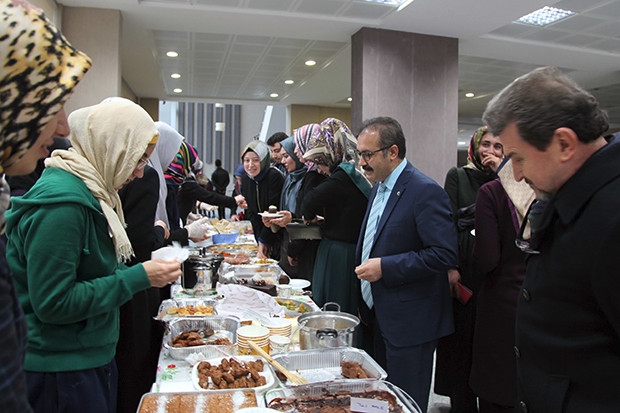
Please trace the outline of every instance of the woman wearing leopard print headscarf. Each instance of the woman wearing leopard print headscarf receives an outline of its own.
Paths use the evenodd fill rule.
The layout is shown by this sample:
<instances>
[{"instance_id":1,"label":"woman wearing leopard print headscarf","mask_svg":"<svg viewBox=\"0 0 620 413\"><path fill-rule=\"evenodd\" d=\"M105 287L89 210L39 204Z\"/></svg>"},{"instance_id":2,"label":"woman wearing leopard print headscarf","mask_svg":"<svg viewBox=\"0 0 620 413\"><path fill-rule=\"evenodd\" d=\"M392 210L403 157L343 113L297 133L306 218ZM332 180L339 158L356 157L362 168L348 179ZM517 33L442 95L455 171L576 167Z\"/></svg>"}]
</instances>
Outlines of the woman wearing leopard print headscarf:
<instances>
[{"instance_id":1,"label":"woman wearing leopard print headscarf","mask_svg":"<svg viewBox=\"0 0 620 413\"><path fill-rule=\"evenodd\" d=\"M9 205L9 189L3 175L23 175L34 171L38 160L48 155L47 147L52 144L54 136L67 136L69 132L66 115L62 107L77 84L92 64L90 59L70 45L54 25L49 22L40 10L23 1L0 0L0 57L3 61L0 66L0 156L0 233L4 233L5 213ZM23 369L27 330L26 322L14 288L13 280L5 256L5 241L0 239L0 334L0 412L31 412L27 397L26 381Z\"/></svg>"}]
</instances>

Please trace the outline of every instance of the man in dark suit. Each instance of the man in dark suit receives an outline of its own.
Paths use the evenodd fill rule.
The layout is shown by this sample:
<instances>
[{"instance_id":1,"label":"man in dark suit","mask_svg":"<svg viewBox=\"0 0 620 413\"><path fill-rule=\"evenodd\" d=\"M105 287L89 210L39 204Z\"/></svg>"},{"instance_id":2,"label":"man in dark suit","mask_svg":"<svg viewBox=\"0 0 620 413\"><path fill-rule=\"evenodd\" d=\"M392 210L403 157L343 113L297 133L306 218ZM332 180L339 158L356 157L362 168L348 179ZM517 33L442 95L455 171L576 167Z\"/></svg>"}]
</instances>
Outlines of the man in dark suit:
<instances>
[{"instance_id":1,"label":"man in dark suit","mask_svg":"<svg viewBox=\"0 0 620 413\"><path fill-rule=\"evenodd\" d=\"M556 68L538 68L515 80L489 102L483 118L492 133L499 136L507 155L513 162L514 177L518 181L524 179L534 190L539 200L545 200L544 209L531 221L532 235L530 242L519 238L517 246L527 253L526 274L517 306L515 355L517 365L518 411L534 413L620 412L620 213L620 142L618 137L602 137L609 127L607 116L593 96Z\"/></svg>"},{"instance_id":2,"label":"man in dark suit","mask_svg":"<svg viewBox=\"0 0 620 413\"><path fill-rule=\"evenodd\" d=\"M438 184L415 168L405 158L405 138L400 124L392 118L382 117L368 120L363 124L357 143L360 164L369 180L377 183L372 192L357 247L357 261L361 263L355 270L361 284L361 291L364 303L360 309L360 315L364 323L374 328L374 356L385 364L388 375L387 379L403 389L413 397L424 412L427 408L432 375L433 355L438 339L453 332L452 303L446 270L457 266L457 241L448 195Z\"/></svg>"}]
</instances>

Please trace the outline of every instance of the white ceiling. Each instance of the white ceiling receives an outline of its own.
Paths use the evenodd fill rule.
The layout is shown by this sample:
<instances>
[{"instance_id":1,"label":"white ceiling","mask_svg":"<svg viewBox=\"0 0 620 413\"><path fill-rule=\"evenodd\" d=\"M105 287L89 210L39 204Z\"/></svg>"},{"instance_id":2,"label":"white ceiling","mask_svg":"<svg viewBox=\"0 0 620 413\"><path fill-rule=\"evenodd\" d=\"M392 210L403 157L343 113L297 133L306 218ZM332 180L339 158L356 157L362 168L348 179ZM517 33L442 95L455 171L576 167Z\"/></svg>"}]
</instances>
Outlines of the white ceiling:
<instances>
[{"instance_id":1,"label":"white ceiling","mask_svg":"<svg viewBox=\"0 0 620 413\"><path fill-rule=\"evenodd\" d=\"M276 103L345 106L350 95L350 37L363 26L459 38L459 117L461 122L477 124L489 98L516 77L542 65L557 65L593 93L608 112L613 126L620 129L620 0L508 0L415 0L400 12L389 6L369 3L363 0L57 0L60 5L117 9L122 12L123 32L121 43L123 78L137 96L164 99L204 99L222 101L270 101ZM545 5L574 10L576 15L542 28L516 23L512 21ZM177 50L180 56L174 59L165 56L168 50ZM309 58L318 62L313 68L303 65ZM171 73L181 73L181 79L171 79ZM284 85L285 79L294 79L294 85ZM465 98L465 92L473 92L477 97ZM176 87L184 89L180 95L173 92ZM271 92L279 93L279 98L269 98Z\"/></svg>"}]
</instances>

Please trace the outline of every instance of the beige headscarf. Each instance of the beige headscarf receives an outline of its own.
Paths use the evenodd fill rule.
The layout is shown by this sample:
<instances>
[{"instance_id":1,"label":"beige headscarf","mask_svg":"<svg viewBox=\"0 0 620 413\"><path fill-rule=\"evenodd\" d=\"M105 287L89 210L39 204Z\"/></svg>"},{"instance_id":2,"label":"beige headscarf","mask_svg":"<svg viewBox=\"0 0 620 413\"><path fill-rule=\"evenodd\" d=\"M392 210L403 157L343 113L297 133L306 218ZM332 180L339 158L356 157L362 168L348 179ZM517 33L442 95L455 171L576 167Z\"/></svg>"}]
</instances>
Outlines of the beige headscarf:
<instances>
[{"instance_id":1,"label":"beige headscarf","mask_svg":"<svg viewBox=\"0 0 620 413\"><path fill-rule=\"evenodd\" d=\"M530 205L535 199L535 194L531 187L523 180L519 181L515 181L513 172L512 161L509 159L498 172L501 183L508 196L513 204L517 213L518 224L521 226L526 213ZM528 221L523 236L524 239L529 239L531 235L531 229Z\"/></svg>"},{"instance_id":2,"label":"beige headscarf","mask_svg":"<svg viewBox=\"0 0 620 413\"><path fill-rule=\"evenodd\" d=\"M73 146L70 150L56 150L46 162L46 166L60 168L79 177L99 201L103 212L108 222L110 234L113 240L119 261L127 261L134 253L125 230L125 222L121 203L117 191L130 177L148 146L159 133L149 114L142 108L129 100L121 98L109 98L97 105L79 109L71 113L68 119L71 132L70 139Z\"/></svg>"}]
</instances>

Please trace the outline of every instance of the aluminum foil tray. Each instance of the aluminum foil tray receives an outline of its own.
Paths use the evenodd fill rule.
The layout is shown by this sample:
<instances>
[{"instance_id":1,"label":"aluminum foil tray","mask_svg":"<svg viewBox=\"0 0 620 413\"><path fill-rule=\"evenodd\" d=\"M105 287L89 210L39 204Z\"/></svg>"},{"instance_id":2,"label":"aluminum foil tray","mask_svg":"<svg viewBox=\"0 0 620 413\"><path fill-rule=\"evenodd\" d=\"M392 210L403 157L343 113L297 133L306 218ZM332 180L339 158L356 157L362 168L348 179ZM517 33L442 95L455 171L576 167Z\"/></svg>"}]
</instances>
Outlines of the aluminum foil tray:
<instances>
[{"instance_id":1,"label":"aluminum foil tray","mask_svg":"<svg viewBox=\"0 0 620 413\"><path fill-rule=\"evenodd\" d=\"M299 375L311 383L316 383L343 380L347 379L341 373L341 362L345 361L359 363L368 375L370 380L381 380L387 377L386 371L371 357L363 350L351 347L334 348L317 350L305 350L273 355L273 358L287 369ZM285 386L297 386L287 381L281 384ZM353 380L366 380L364 379L350 379Z\"/></svg>"},{"instance_id":2,"label":"aluminum foil tray","mask_svg":"<svg viewBox=\"0 0 620 413\"><path fill-rule=\"evenodd\" d=\"M232 316L211 316L213 317L191 318L179 318L168 323L168 327L164 339L163 344L164 348L173 359L182 360L191 354L196 353L203 354L206 358L212 358L221 357L225 354L232 355L236 353L235 346L237 339L236 332L240 325L239 318ZM185 347L172 347L172 340L186 330L210 328L215 331L213 338L227 338L231 341L231 346L223 345L216 345L208 344L199 346Z\"/></svg>"},{"instance_id":3,"label":"aluminum foil tray","mask_svg":"<svg viewBox=\"0 0 620 413\"><path fill-rule=\"evenodd\" d=\"M259 406L263 405L263 400L257 396L256 392L252 390L217 390L209 393L201 392L157 393L147 393L143 395L136 413L175 412L203 412L234 413L243 408Z\"/></svg>"},{"instance_id":4,"label":"aluminum foil tray","mask_svg":"<svg viewBox=\"0 0 620 413\"><path fill-rule=\"evenodd\" d=\"M159 308L158 314L156 317L157 320L168 322L183 317L209 317L209 315L189 315L181 316L177 313L169 314L169 309L174 307L179 308L186 308L190 306L196 307L199 306L209 306L213 307L213 315L217 315L217 300L211 299L199 299L195 298L193 299L171 299L163 300Z\"/></svg>"},{"instance_id":5,"label":"aluminum foil tray","mask_svg":"<svg viewBox=\"0 0 620 413\"><path fill-rule=\"evenodd\" d=\"M267 407L274 408L281 402L285 403L289 402L304 403L313 400L325 401L326 396L339 394L341 395L351 395L362 398L372 398L372 391L385 391L396 397L396 406L392 409L386 410L386 412L395 413L422 413L417 404L406 392L389 382L381 380L347 380L345 381L328 383L312 384L291 388L275 388L266 392L265 396L265 403ZM293 405L289 408L277 408L277 410L289 413L295 413L299 411Z\"/></svg>"}]
</instances>

